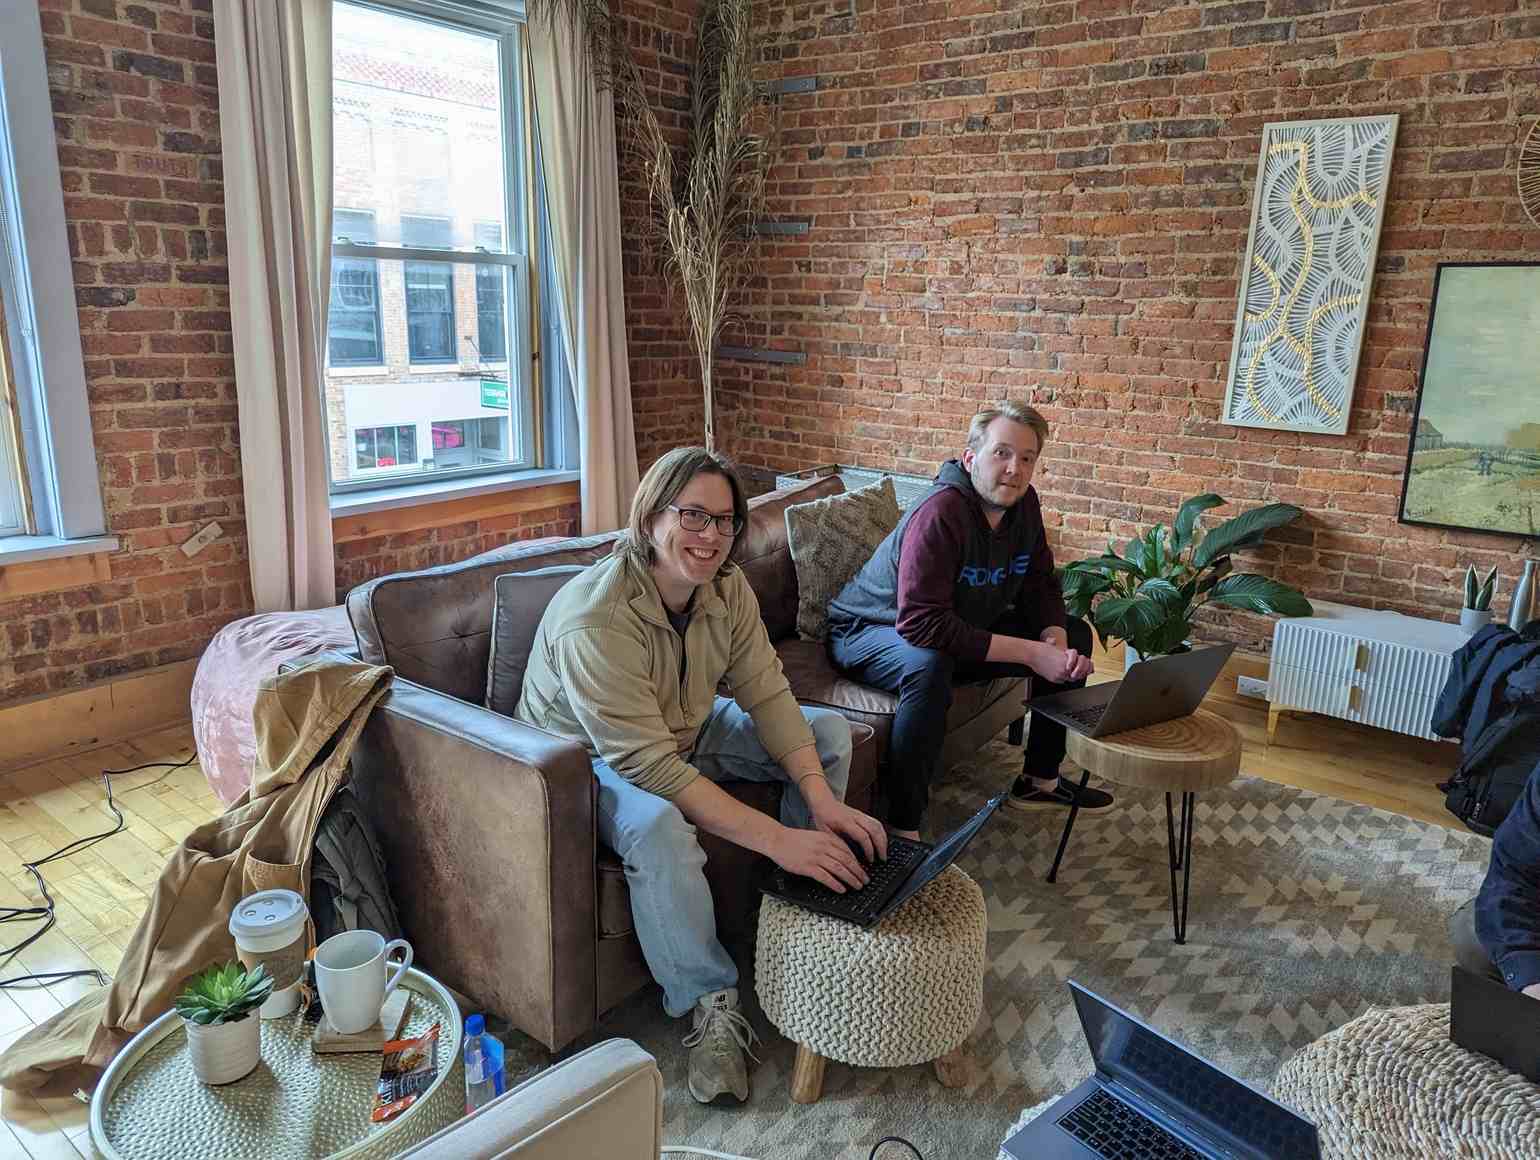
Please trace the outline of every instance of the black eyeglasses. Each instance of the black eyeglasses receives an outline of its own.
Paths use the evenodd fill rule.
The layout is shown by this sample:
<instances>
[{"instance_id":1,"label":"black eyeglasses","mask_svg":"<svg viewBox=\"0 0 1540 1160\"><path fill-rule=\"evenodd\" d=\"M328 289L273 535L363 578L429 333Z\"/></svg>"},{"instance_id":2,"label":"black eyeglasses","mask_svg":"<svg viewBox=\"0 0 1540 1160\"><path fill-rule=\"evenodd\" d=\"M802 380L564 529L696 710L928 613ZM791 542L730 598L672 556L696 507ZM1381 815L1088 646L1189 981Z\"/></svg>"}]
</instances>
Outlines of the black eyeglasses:
<instances>
[{"instance_id":1,"label":"black eyeglasses","mask_svg":"<svg viewBox=\"0 0 1540 1160\"><path fill-rule=\"evenodd\" d=\"M714 516L703 510L692 508L684 508L670 504L667 509L677 513L679 525L687 531L702 532L714 521L718 533L725 538L735 537L742 532L743 521L735 515Z\"/></svg>"}]
</instances>

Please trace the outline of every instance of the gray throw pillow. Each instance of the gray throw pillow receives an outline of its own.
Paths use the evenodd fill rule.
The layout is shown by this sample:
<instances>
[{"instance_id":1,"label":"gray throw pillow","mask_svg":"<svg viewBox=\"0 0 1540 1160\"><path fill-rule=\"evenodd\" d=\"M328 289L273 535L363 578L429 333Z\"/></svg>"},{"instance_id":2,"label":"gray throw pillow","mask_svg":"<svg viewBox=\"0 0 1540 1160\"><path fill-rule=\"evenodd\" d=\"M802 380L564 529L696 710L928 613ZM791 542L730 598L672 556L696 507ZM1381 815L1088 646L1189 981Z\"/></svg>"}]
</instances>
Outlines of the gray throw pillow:
<instances>
[{"instance_id":1,"label":"gray throw pillow","mask_svg":"<svg viewBox=\"0 0 1540 1160\"><path fill-rule=\"evenodd\" d=\"M583 566L567 565L497 576L494 581L494 600L485 707L507 716L512 716L519 700L531 650L540 621L549 603L567 582L584 570Z\"/></svg>"},{"instance_id":2,"label":"gray throw pillow","mask_svg":"<svg viewBox=\"0 0 1540 1160\"><path fill-rule=\"evenodd\" d=\"M892 478L884 476L878 483L856 490L784 509L789 547L798 583L797 631L803 639L819 641L826 639L828 606L898 524L901 516Z\"/></svg>"}]
</instances>

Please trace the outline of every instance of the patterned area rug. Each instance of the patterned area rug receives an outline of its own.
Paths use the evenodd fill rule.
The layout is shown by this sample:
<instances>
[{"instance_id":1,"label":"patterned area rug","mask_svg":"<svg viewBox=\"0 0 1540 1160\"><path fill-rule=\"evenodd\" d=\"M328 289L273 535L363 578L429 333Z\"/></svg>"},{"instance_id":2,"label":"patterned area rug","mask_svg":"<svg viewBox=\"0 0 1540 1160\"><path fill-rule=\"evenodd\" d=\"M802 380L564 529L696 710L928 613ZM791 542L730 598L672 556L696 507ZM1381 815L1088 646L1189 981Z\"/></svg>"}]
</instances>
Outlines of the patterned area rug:
<instances>
[{"instance_id":1,"label":"patterned area rug","mask_svg":"<svg viewBox=\"0 0 1540 1160\"><path fill-rule=\"evenodd\" d=\"M984 889L989 915L985 1011L970 1041L976 1074L962 1090L940 1088L928 1066L876 1071L829 1064L822 1101L809 1107L790 1103L787 1092L795 1049L775 1033L752 1002L752 948L739 955L749 1011L764 1038L750 1103L739 1111L701 1107L684 1087L686 1022L667 1019L654 988L607 1016L598 1037L629 1036L658 1057L667 1084L665 1140L767 1160L864 1160L884 1135L907 1136L929 1160L992 1156L1022 1109L1069 1089L1089 1072L1090 1062L1065 984L1072 977L1265 1091L1280 1064L1296 1049L1369 1008L1448 999L1447 915L1478 889L1490 848L1486 839L1257 779L1244 778L1199 798L1187 945L1172 940L1163 796L1122 789L1112 810L1080 818L1056 886L1044 883L1063 820L1059 812L1024 815L1002 809L959 862ZM1020 752L999 740L951 773L934 798L933 833L952 828L1019 772ZM532 1067L544 1057L526 1041L509 1047Z\"/></svg>"}]
</instances>

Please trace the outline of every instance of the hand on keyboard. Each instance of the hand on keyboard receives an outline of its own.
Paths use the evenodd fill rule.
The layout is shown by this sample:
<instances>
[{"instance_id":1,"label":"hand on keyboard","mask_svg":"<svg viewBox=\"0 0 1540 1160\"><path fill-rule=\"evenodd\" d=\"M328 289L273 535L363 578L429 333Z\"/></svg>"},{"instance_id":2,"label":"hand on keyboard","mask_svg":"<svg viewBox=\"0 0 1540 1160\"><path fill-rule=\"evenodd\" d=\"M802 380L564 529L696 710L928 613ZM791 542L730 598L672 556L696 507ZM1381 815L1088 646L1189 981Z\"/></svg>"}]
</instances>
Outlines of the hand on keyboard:
<instances>
[{"instance_id":1,"label":"hand on keyboard","mask_svg":"<svg viewBox=\"0 0 1540 1160\"><path fill-rule=\"evenodd\" d=\"M766 851L775 863L788 872L811 878L837 893L843 893L848 889L858 889L866 885L869 875L844 839L820 830L807 830L782 826L770 848Z\"/></svg>"}]
</instances>

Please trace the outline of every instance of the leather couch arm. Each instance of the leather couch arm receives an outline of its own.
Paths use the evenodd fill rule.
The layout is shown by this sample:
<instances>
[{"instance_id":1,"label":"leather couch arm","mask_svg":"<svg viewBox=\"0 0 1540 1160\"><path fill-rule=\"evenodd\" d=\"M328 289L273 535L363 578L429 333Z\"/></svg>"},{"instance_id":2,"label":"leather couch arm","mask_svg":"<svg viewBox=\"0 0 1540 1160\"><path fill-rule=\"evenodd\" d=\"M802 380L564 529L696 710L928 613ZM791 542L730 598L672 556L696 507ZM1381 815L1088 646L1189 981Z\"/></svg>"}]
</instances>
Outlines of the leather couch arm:
<instances>
[{"instance_id":1,"label":"leather couch arm","mask_svg":"<svg viewBox=\"0 0 1540 1160\"><path fill-rule=\"evenodd\" d=\"M573 1160L580 1157L603 1157L607 1160L657 1160L661 1150L663 1081L654 1058L630 1040L611 1038L550 1067L404 1154L401 1160L488 1160L513 1156L525 1160Z\"/></svg>"},{"instance_id":2,"label":"leather couch arm","mask_svg":"<svg viewBox=\"0 0 1540 1160\"><path fill-rule=\"evenodd\" d=\"M593 1025L595 1010L595 785L588 756L580 745L398 677L369 720L354 751L352 786L381 843L391 893L418 962L446 983L555 1050Z\"/></svg>"}]
</instances>

